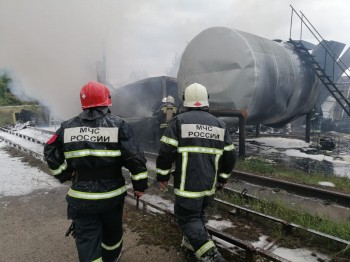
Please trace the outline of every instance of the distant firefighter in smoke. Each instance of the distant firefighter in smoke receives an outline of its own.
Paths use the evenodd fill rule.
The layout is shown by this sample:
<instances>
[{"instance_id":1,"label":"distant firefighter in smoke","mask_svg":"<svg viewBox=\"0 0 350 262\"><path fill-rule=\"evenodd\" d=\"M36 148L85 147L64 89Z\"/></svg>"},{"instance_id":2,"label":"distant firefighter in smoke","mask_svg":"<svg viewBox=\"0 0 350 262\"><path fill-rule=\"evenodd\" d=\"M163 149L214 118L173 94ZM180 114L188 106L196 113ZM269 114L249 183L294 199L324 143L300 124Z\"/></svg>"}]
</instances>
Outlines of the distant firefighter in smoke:
<instances>
[{"instance_id":1,"label":"distant firefighter in smoke","mask_svg":"<svg viewBox=\"0 0 350 262\"><path fill-rule=\"evenodd\" d=\"M216 190L222 188L226 183L235 164L235 152L231 137L223 121L215 117L208 112L209 108L207 89L202 85L195 83L188 86L184 92L184 106L187 111L174 117L170 122L161 139L161 143L156 164L157 180L160 184L161 189L166 188L171 175L174 175L174 187L175 199L174 210L179 225L184 235L182 245L194 252L197 258L201 261L221 262L225 260L218 251L214 243L208 234L205 225L204 212L206 208L212 201ZM173 162L175 162L175 172L171 170Z\"/></svg>"},{"instance_id":2,"label":"distant firefighter in smoke","mask_svg":"<svg viewBox=\"0 0 350 262\"><path fill-rule=\"evenodd\" d=\"M169 123L177 113L177 109L175 105L174 104L174 99L173 97L169 95L165 100L165 101L162 105L157 113L157 118L161 132L161 134L162 136Z\"/></svg>"},{"instance_id":3,"label":"distant firefighter in smoke","mask_svg":"<svg viewBox=\"0 0 350 262\"><path fill-rule=\"evenodd\" d=\"M111 114L109 108L112 104L110 93L107 87L100 83L91 81L81 88L80 96L83 112L69 120L62 123L60 127L44 147L44 156L53 175L62 183L72 179L73 183L66 197L68 204L68 218L74 220L71 228L76 239L76 244L80 261L102 261L107 262L118 261L120 256L123 242L123 235L122 220L124 200L127 190L122 172L122 166L126 167L130 171L135 197L141 197L147 188L147 179L146 160L134 138L132 130L126 122L117 116Z\"/></svg>"}]
</instances>

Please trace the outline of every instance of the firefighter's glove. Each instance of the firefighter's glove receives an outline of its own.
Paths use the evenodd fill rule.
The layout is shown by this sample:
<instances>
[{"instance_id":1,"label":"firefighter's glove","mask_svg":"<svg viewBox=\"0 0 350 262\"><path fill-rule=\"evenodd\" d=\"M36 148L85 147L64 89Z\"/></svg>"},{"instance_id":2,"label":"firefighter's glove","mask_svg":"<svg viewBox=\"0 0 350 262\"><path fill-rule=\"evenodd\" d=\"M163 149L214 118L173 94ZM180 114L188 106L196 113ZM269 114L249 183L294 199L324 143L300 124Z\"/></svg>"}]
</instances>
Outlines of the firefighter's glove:
<instances>
[{"instance_id":1,"label":"firefighter's glove","mask_svg":"<svg viewBox=\"0 0 350 262\"><path fill-rule=\"evenodd\" d=\"M166 192L168 189L168 181L159 181L159 185L160 189L162 192Z\"/></svg>"},{"instance_id":2,"label":"firefighter's glove","mask_svg":"<svg viewBox=\"0 0 350 262\"><path fill-rule=\"evenodd\" d=\"M75 226L74 222L72 222L67 231L65 235L67 237L70 235L72 235L74 239L76 237Z\"/></svg>"},{"instance_id":3,"label":"firefighter's glove","mask_svg":"<svg viewBox=\"0 0 350 262\"><path fill-rule=\"evenodd\" d=\"M144 193L145 192L138 191L134 191L134 196L138 198L142 197Z\"/></svg>"},{"instance_id":4,"label":"firefighter's glove","mask_svg":"<svg viewBox=\"0 0 350 262\"><path fill-rule=\"evenodd\" d=\"M217 183L216 187L216 191L220 191L224 189L226 185L226 183Z\"/></svg>"}]
</instances>

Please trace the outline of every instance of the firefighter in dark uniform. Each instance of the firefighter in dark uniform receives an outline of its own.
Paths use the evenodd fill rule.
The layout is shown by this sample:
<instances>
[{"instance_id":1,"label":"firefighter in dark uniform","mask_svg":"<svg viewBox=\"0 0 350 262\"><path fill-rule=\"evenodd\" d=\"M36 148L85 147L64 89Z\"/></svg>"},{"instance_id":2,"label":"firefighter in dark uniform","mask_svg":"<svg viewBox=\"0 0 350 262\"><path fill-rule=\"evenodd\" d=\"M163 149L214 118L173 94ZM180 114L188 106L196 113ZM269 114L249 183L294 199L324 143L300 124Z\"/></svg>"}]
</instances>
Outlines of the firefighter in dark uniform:
<instances>
[{"instance_id":1,"label":"firefighter in dark uniform","mask_svg":"<svg viewBox=\"0 0 350 262\"><path fill-rule=\"evenodd\" d=\"M184 107L188 110L174 117L161 139L161 145L156 163L157 180L162 188L166 188L171 175L174 177L174 189L175 199L174 210L179 225L184 235L182 245L194 252L199 261L225 261L219 252L206 230L204 214L205 209L210 203L217 188L222 188L226 183L235 164L235 152L231 137L223 122L209 113L208 94L206 88L198 83L193 83L186 88L184 94ZM175 172L171 170L173 161L175 164Z\"/></svg>"},{"instance_id":2,"label":"firefighter in dark uniform","mask_svg":"<svg viewBox=\"0 0 350 262\"><path fill-rule=\"evenodd\" d=\"M125 121L111 113L108 107L112 105L110 93L107 87L100 83L92 81L81 88L80 96L83 112L67 121L63 122L60 127L46 144L44 148L44 156L53 175L61 182L72 180L73 183L67 194L66 199L68 203L68 218L73 220L77 248L80 262L101 261L105 262L118 261L121 254L123 235L122 220L124 199L127 190L122 172L123 165L129 170L135 197L140 197L147 188L147 177L146 160L143 153L134 139L132 130Z\"/></svg>"},{"instance_id":3,"label":"firefighter in dark uniform","mask_svg":"<svg viewBox=\"0 0 350 262\"><path fill-rule=\"evenodd\" d=\"M164 133L166 128L167 128L168 124L177 113L177 109L174 104L175 102L173 97L169 95L166 99L166 101L160 108L157 115L158 121L160 124L160 129L161 137L160 135L159 140Z\"/></svg>"}]
</instances>

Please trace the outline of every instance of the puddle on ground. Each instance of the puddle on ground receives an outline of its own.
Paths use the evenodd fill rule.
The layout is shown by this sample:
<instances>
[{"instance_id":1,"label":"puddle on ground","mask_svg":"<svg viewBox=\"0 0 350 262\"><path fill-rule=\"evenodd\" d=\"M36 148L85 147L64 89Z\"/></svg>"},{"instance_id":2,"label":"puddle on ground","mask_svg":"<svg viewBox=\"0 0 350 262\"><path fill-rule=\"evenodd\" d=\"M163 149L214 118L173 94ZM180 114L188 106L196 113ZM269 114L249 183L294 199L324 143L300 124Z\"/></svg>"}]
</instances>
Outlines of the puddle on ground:
<instances>
[{"instance_id":1,"label":"puddle on ground","mask_svg":"<svg viewBox=\"0 0 350 262\"><path fill-rule=\"evenodd\" d=\"M253 242L252 244L255 248L257 247L266 248L268 247L270 251L272 251L274 254L290 261L297 262L306 262L331 261L331 260L328 256L306 248L291 249L289 248L279 247L279 246L269 242L267 236L260 236L259 241L257 242Z\"/></svg>"},{"instance_id":2,"label":"puddle on ground","mask_svg":"<svg viewBox=\"0 0 350 262\"><path fill-rule=\"evenodd\" d=\"M283 163L295 168L300 169L306 172L316 172L331 176L333 175L337 176L350 178L350 135L345 135L340 139L336 140L336 146L333 151L320 150L318 143L307 143L302 140L290 138L278 137L263 137L247 139L246 142L246 156L250 156L261 157L272 160L278 163Z\"/></svg>"}]
</instances>

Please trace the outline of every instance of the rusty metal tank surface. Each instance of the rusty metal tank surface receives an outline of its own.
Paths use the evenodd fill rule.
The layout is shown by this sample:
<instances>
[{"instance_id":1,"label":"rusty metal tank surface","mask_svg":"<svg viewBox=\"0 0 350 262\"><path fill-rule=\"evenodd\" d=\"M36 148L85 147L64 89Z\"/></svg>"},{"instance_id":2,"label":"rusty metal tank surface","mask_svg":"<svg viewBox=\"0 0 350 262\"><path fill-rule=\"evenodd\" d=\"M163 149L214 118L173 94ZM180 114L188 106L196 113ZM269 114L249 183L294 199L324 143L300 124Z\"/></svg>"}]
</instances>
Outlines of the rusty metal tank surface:
<instances>
[{"instance_id":1,"label":"rusty metal tank surface","mask_svg":"<svg viewBox=\"0 0 350 262\"><path fill-rule=\"evenodd\" d=\"M213 27L205 30L196 36L188 45L183 53L177 78L179 95L181 98L185 87L192 83L197 82L207 87L210 97L210 109L218 109L243 110L248 113L247 124L269 124L277 127L285 124L297 117L311 111L319 95L321 86L311 68L304 64L291 45L285 42L268 40L261 37L240 31L222 27Z\"/></svg>"}]
</instances>

